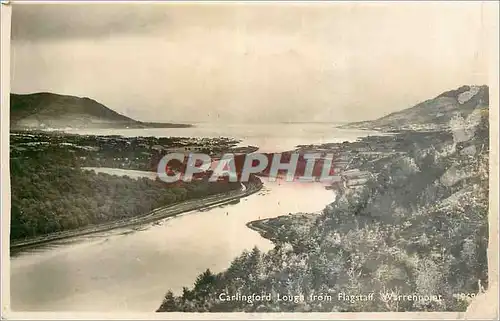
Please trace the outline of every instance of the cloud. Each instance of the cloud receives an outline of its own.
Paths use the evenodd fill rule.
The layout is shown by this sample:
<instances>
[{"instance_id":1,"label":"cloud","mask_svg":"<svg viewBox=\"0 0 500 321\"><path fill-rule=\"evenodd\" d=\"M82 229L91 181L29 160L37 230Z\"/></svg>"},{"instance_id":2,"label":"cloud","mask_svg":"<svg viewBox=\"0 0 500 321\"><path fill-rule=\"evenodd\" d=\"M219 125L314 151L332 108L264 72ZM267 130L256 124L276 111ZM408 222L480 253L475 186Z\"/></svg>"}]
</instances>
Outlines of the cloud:
<instances>
[{"instance_id":1,"label":"cloud","mask_svg":"<svg viewBox=\"0 0 500 321\"><path fill-rule=\"evenodd\" d=\"M209 4L128 4L115 5L15 5L13 19L15 38L12 49L12 90L19 93L42 91L91 97L118 111L142 120L257 121L353 121L376 117L405 108L447 90L466 84L484 84L488 69L484 62L480 3L440 4L432 3L362 4L336 3L319 5Z\"/></svg>"},{"instance_id":2,"label":"cloud","mask_svg":"<svg viewBox=\"0 0 500 321\"><path fill-rule=\"evenodd\" d=\"M12 41L20 40L33 41L62 40L85 38L90 39L97 39L106 37L135 34L146 34L154 30L160 24L168 24L168 18L166 12L153 5L144 5L132 3L126 4L73 4L69 3L61 4L29 4L15 3L12 12Z\"/></svg>"}]
</instances>

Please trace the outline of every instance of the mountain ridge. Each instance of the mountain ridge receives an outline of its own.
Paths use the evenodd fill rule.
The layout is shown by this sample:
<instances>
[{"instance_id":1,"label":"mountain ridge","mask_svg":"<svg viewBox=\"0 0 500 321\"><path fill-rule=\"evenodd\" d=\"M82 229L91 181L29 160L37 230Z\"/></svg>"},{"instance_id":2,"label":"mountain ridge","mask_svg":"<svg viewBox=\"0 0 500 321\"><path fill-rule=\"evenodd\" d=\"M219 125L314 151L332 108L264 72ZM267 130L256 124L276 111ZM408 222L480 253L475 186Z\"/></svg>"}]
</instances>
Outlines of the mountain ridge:
<instances>
[{"instance_id":1,"label":"mountain ridge","mask_svg":"<svg viewBox=\"0 0 500 321\"><path fill-rule=\"evenodd\" d=\"M488 108L489 104L489 87L486 85L464 85L455 89L443 92L435 97L421 102L411 107L391 113L374 120L355 122L340 126L339 128L350 128L380 130L385 131L416 129L443 129L447 127L451 119L458 114L463 117L466 117L476 109L484 108Z\"/></svg>"},{"instance_id":2,"label":"mountain ridge","mask_svg":"<svg viewBox=\"0 0 500 321\"><path fill-rule=\"evenodd\" d=\"M193 127L192 125L186 124L163 123L155 122L142 122L123 115L115 111L93 99L86 97L80 97L69 95L65 95L47 92L39 92L27 94L10 93L10 124L12 129L40 129L49 128L58 129L71 127L78 128L177 128Z\"/></svg>"}]
</instances>

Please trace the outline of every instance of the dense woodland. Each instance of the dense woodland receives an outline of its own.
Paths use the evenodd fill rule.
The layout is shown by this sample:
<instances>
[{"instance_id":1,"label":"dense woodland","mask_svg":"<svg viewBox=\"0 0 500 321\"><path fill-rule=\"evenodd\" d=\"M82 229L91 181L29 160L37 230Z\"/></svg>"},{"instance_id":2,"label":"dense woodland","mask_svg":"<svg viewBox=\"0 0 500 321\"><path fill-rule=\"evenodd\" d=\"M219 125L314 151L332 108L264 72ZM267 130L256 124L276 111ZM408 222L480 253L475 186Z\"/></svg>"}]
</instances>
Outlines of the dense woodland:
<instances>
[{"instance_id":1,"label":"dense woodland","mask_svg":"<svg viewBox=\"0 0 500 321\"><path fill-rule=\"evenodd\" d=\"M237 257L226 271L214 275L208 270L199 276L192 288L186 287L178 296L168 291L157 312L176 311L217 312L242 311L248 312L359 311L464 311L468 305L466 297L487 287L488 197L488 166L489 148L488 115L482 110L473 131L469 125L474 119L458 116L453 121L459 125L455 131L427 133L406 132L399 135L407 149L407 155L392 155L373 162L358 158L358 167L376 175L360 189L339 189L335 200L318 216L281 217L272 220L275 248L265 254L256 248ZM331 294L334 299L329 302L247 302L243 301L221 302L218 297L220 293L258 294L263 293L286 295ZM444 299L438 302L405 301L384 301L379 299L379 293L442 295ZM354 295L375 292L375 301L338 301L336 295L339 291Z\"/></svg>"},{"instance_id":2,"label":"dense woodland","mask_svg":"<svg viewBox=\"0 0 500 321\"><path fill-rule=\"evenodd\" d=\"M153 209L189 199L197 198L241 188L239 183L196 181L185 183L168 184L158 180L154 181L148 178L134 179L79 169L80 159L66 150L56 149L26 151L11 158L10 164L11 176L11 240L37 236L49 233L69 230L145 214Z\"/></svg>"}]
</instances>

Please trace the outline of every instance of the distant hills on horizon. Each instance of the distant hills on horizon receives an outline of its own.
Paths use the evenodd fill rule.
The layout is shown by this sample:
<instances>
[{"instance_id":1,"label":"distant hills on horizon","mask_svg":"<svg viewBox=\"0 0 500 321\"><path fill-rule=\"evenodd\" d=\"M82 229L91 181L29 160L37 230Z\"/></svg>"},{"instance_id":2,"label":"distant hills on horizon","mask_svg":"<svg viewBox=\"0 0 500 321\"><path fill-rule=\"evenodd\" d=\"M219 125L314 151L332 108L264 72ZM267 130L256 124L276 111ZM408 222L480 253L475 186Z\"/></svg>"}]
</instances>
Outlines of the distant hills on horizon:
<instances>
[{"instance_id":1,"label":"distant hills on horizon","mask_svg":"<svg viewBox=\"0 0 500 321\"><path fill-rule=\"evenodd\" d=\"M10 121L11 129L57 129L76 128L80 129L99 128L184 128L193 127L193 124L186 124L151 122L141 122L120 114L98 102L86 97L80 97L43 92L44 93L20 94L10 94ZM456 89L444 92L434 98L422 102L412 107L395 112L374 120L347 123L340 125L341 122L337 122L338 128L351 129L366 129L388 131L419 129L441 129L448 126L451 119L459 112L464 118L477 108L489 108L489 89L487 85L477 86L464 85ZM334 124L334 122L281 122L285 124L318 123L329 123Z\"/></svg>"},{"instance_id":2,"label":"distant hills on horizon","mask_svg":"<svg viewBox=\"0 0 500 321\"><path fill-rule=\"evenodd\" d=\"M366 129L386 131L409 130L424 130L443 129L447 127L450 121L457 113L465 118L476 109L489 109L489 87L485 85L478 86L474 85L465 85L456 89L444 92L434 98L422 102L412 107L391 113L375 120L348 123L338 128L361 129Z\"/></svg>"},{"instance_id":3,"label":"distant hills on horizon","mask_svg":"<svg viewBox=\"0 0 500 321\"><path fill-rule=\"evenodd\" d=\"M189 124L164 123L156 122L141 122L120 114L98 102L89 98L43 92L42 93L22 94L10 94L10 123L11 129L57 129L76 128L80 129L97 128L182 128L193 127Z\"/></svg>"}]
</instances>

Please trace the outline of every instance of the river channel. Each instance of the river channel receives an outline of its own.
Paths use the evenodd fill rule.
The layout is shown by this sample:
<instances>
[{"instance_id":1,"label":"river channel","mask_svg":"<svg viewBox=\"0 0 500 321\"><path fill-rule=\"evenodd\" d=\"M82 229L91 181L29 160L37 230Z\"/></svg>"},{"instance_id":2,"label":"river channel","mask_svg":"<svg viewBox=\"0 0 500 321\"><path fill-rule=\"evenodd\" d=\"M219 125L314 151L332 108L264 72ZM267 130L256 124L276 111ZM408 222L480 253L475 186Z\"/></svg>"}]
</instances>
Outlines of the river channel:
<instances>
[{"instance_id":1,"label":"river channel","mask_svg":"<svg viewBox=\"0 0 500 321\"><path fill-rule=\"evenodd\" d=\"M158 308L166 291L170 289L177 293L185 286L191 286L198 274L209 268L214 272L219 272L227 268L233 259L244 250L251 250L255 245L265 252L272 247L271 243L245 225L249 221L300 212L317 213L334 200L334 193L320 183L272 182L264 181L264 188L259 192L244 198L238 204L230 204L202 211L195 211L147 225L139 229L129 228L61 241L21 252L11 258L11 308L15 311L89 311L152 312ZM272 137L265 133L248 137L248 144L271 147L279 145L282 151L301 143L316 143L352 140L363 133L313 127L312 132L298 131L301 126L296 129L287 127L287 133L296 133L299 139L283 141L278 137ZM175 129L177 136L220 136L217 131L206 133L196 129ZM196 135L189 134L193 130L197 130ZM278 130L274 133L284 133Z\"/></svg>"}]
</instances>

